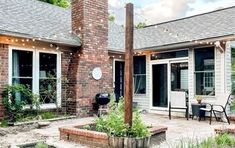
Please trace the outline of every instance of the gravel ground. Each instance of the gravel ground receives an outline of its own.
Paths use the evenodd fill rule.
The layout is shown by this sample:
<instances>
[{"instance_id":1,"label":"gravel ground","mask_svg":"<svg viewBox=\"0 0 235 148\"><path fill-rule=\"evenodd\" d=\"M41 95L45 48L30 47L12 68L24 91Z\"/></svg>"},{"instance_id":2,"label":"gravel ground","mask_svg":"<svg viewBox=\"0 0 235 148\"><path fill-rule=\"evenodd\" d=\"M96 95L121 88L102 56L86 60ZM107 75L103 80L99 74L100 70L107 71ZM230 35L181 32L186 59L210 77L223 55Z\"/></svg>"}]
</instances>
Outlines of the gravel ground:
<instances>
[{"instance_id":1,"label":"gravel ground","mask_svg":"<svg viewBox=\"0 0 235 148\"><path fill-rule=\"evenodd\" d=\"M60 127L67 126L71 125L71 126L83 123L87 123L91 122L94 118L81 118L79 119L72 119L60 121L52 122L49 127L41 129L31 129L33 128L32 126L16 127L5 128L1 129L5 131L8 133L4 136L0 136L0 148L7 148L13 146L11 145L16 145L25 143L29 143L39 141L46 141L49 145L51 144L57 147L58 148L87 148L87 146L79 145L81 144L70 143L65 141L61 141L59 138L59 133L58 128Z\"/></svg>"},{"instance_id":2,"label":"gravel ground","mask_svg":"<svg viewBox=\"0 0 235 148\"><path fill-rule=\"evenodd\" d=\"M229 125L226 123L217 122L213 121L211 126L208 121L209 120L200 122L196 120L190 120L188 121L184 118L174 118L170 121L167 116L163 116L155 114L143 114L142 117L146 124L155 126L160 125L167 126L168 130L166 136L166 142L164 142L159 146L154 147L163 147L163 148L167 147L172 148L176 147L175 143L179 143L183 139L196 139L194 138L203 139L214 135L214 128L219 126L220 127L224 127ZM95 118L89 117L91 118L79 118L60 121L52 122L49 127L41 129L32 129L32 127L18 127L18 129L15 127L4 129L7 132L5 136L0 136L0 148L5 148L9 147L14 144L16 145L19 144L37 141L45 141L49 144L52 144L58 148L87 148L87 146L82 145L59 140L59 134L58 127L77 125L83 123L90 123ZM230 127L234 126L234 124L231 124ZM1 133L1 128L0 131Z\"/></svg>"}]
</instances>

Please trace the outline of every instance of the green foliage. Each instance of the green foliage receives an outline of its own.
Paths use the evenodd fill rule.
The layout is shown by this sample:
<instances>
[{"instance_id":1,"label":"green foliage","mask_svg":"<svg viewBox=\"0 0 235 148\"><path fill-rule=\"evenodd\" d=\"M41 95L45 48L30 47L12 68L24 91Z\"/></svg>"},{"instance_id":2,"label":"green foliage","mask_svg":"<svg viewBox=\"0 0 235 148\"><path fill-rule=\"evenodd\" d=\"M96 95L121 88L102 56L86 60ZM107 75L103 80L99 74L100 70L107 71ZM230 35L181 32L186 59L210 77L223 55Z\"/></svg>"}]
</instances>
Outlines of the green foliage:
<instances>
[{"instance_id":1,"label":"green foliage","mask_svg":"<svg viewBox=\"0 0 235 148\"><path fill-rule=\"evenodd\" d=\"M40 142L36 144L35 148L48 148L50 147L46 144L42 142Z\"/></svg>"},{"instance_id":2,"label":"green foliage","mask_svg":"<svg viewBox=\"0 0 235 148\"><path fill-rule=\"evenodd\" d=\"M114 15L110 15L110 13L108 19L110 22L114 22L115 20L116 19Z\"/></svg>"},{"instance_id":3,"label":"green foliage","mask_svg":"<svg viewBox=\"0 0 235 148\"><path fill-rule=\"evenodd\" d=\"M19 117L17 120L19 122L23 122L35 120L42 120L40 119L44 120L51 119L55 118L60 117L59 115L54 112L52 112L46 111L48 112L41 111L39 112L35 110L25 110Z\"/></svg>"},{"instance_id":4,"label":"green foliage","mask_svg":"<svg viewBox=\"0 0 235 148\"><path fill-rule=\"evenodd\" d=\"M68 8L70 6L70 2L67 0L38 0L40 1L52 4L53 5L60 6L58 7Z\"/></svg>"},{"instance_id":5,"label":"green foliage","mask_svg":"<svg viewBox=\"0 0 235 148\"><path fill-rule=\"evenodd\" d=\"M233 81L232 86L232 95L235 95L235 83Z\"/></svg>"},{"instance_id":6,"label":"green foliage","mask_svg":"<svg viewBox=\"0 0 235 148\"><path fill-rule=\"evenodd\" d=\"M96 124L96 130L100 132L104 132L108 134L109 136L124 137L145 137L149 136L149 132L146 125L142 122L139 112L137 111L133 113L134 117L133 118L133 126L131 127L129 127L129 125L124 123L124 99L122 98L120 98L119 103L120 104L116 105L114 100L112 97L110 104L110 109L108 114L107 115L96 118L95 122Z\"/></svg>"},{"instance_id":7,"label":"green foliage","mask_svg":"<svg viewBox=\"0 0 235 148\"><path fill-rule=\"evenodd\" d=\"M4 127L2 128L8 127L8 123L7 120L4 120L0 121L0 127Z\"/></svg>"},{"instance_id":8,"label":"green foliage","mask_svg":"<svg viewBox=\"0 0 235 148\"><path fill-rule=\"evenodd\" d=\"M224 146L235 147L235 137L232 136L226 133L225 134L219 135L215 137L216 144L219 146Z\"/></svg>"},{"instance_id":9,"label":"green foliage","mask_svg":"<svg viewBox=\"0 0 235 148\"><path fill-rule=\"evenodd\" d=\"M8 120L11 122L21 121L25 121L34 120L39 118L40 107L41 103L39 99L39 96L33 93L32 92L29 87L24 85L19 84L16 84L12 85L7 85L5 86L2 94L3 100L3 104L6 110L6 112L8 116ZM31 108L27 109L24 109L25 105L27 105ZM46 119L48 115L44 115L45 117Z\"/></svg>"},{"instance_id":10,"label":"green foliage","mask_svg":"<svg viewBox=\"0 0 235 148\"><path fill-rule=\"evenodd\" d=\"M136 26L135 24L135 28L138 29L144 28L146 25L147 24L143 22L139 22Z\"/></svg>"},{"instance_id":11,"label":"green foliage","mask_svg":"<svg viewBox=\"0 0 235 148\"><path fill-rule=\"evenodd\" d=\"M58 117L58 115L56 113L52 112L42 112L42 114L40 115L42 119L52 119Z\"/></svg>"},{"instance_id":12,"label":"green foliage","mask_svg":"<svg viewBox=\"0 0 235 148\"><path fill-rule=\"evenodd\" d=\"M235 112L235 101L234 99L231 103L230 108L232 112Z\"/></svg>"},{"instance_id":13,"label":"green foliage","mask_svg":"<svg viewBox=\"0 0 235 148\"><path fill-rule=\"evenodd\" d=\"M26 105L26 103L30 103L32 98L34 97L31 91L28 87L27 87L23 85L17 84L15 85L11 85L13 86L7 85L5 86L2 94L3 100L3 104L6 110L7 114L12 122L15 122L16 120L22 112L23 110L24 105ZM20 99L19 97L20 94ZM22 101L23 100L25 101Z\"/></svg>"},{"instance_id":14,"label":"green foliage","mask_svg":"<svg viewBox=\"0 0 235 148\"><path fill-rule=\"evenodd\" d=\"M130 131L133 137L140 137L140 138L144 137L149 136L149 132L146 125L142 122L139 112L136 112L134 113L133 124L131 128L131 131Z\"/></svg>"},{"instance_id":15,"label":"green foliage","mask_svg":"<svg viewBox=\"0 0 235 148\"><path fill-rule=\"evenodd\" d=\"M235 147L235 137L226 133L225 134L221 134L216 136L217 137L210 137L200 142L199 141L198 139L185 139L181 140L180 144L178 145L177 146L177 147L182 148L226 148L224 147L229 148Z\"/></svg>"},{"instance_id":16,"label":"green foliage","mask_svg":"<svg viewBox=\"0 0 235 148\"><path fill-rule=\"evenodd\" d=\"M83 129L90 130L93 128L89 125L85 125L84 127L83 125Z\"/></svg>"}]
</instances>

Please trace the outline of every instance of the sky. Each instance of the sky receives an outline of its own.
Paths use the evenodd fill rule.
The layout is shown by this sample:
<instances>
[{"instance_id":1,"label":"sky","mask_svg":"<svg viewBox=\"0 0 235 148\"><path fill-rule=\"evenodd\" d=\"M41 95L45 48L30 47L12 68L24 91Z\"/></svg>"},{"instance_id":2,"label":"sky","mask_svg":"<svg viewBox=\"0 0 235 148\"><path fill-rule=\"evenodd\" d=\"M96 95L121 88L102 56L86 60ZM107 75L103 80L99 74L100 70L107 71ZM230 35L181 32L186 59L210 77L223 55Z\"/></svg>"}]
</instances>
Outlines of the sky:
<instances>
[{"instance_id":1,"label":"sky","mask_svg":"<svg viewBox=\"0 0 235 148\"><path fill-rule=\"evenodd\" d=\"M137 24L139 22L144 22L148 24L154 24L185 17L203 13L208 12L219 9L228 7L235 6L235 0L109 0L109 13L115 16L116 20L115 21L116 23L121 25L124 24L125 18L125 11L124 7L126 3L130 2L134 4L135 18L135 23Z\"/></svg>"}]
</instances>

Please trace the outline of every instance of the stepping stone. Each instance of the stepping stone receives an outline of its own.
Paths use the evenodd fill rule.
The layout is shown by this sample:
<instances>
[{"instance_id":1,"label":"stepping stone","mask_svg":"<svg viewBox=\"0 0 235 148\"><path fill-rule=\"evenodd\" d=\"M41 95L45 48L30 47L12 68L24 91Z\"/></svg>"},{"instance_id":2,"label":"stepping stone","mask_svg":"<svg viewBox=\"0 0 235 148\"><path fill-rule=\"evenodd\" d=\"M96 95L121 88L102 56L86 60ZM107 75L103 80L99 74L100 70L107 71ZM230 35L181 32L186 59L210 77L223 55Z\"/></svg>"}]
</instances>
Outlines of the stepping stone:
<instances>
[{"instance_id":1,"label":"stepping stone","mask_svg":"<svg viewBox=\"0 0 235 148\"><path fill-rule=\"evenodd\" d=\"M46 121L40 121L42 122L38 122L38 128L42 128L46 127L50 125L50 122Z\"/></svg>"}]
</instances>

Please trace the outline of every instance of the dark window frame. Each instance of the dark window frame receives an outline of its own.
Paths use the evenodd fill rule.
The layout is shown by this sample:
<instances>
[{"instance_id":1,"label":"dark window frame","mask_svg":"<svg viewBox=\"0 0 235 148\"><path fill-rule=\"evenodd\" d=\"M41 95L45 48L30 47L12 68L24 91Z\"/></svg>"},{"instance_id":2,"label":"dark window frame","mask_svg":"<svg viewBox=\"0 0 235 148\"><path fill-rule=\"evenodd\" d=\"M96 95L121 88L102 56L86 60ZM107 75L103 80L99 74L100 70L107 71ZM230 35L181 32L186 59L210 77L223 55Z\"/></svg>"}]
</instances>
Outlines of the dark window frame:
<instances>
[{"instance_id":1,"label":"dark window frame","mask_svg":"<svg viewBox=\"0 0 235 148\"><path fill-rule=\"evenodd\" d=\"M215 71L216 51L214 46L210 47L194 48L194 75L195 85L194 83L195 89L195 95L206 96L215 96ZM198 58L196 54L197 54L197 51L199 55L200 51L202 55L205 56L205 55L210 56L207 59L204 56L204 63L206 62L205 60L207 60L208 65L202 64L198 66L197 63ZM204 52L210 52L214 54L212 55L206 54L202 54ZM213 85L206 87L205 85L207 84L211 84ZM213 65L211 65L211 61L213 60ZM197 84L200 84L201 80L203 84L199 85ZM210 77L206 77L206 75L210 75ZM200 81L196 79L200 77ZM210 59L210 57L211 55L213 59ZM208 83L205 81L209 81ZM199 90L200 92L200 93L198 92ZM203 58L200 59L202 60ZM203 61L199 61L201 62ZM207 65L207 69L206 67ZM202 88L203 86L203 90Z\"/></svg>"},{"instance_id":2,"label":"dark window frame","mask_svg":"<svg viewBox=\"0 0 235 148\"><path fill-rule=\"evenodd\" d=\"M134 56L133 61L133 75L134 79L133 84L134 89L133 90L134 95L146 95L146 93L147 87L146 89L147 84L146 83L147 83L146 68L147 67L146 62L146 56L144 55L142 56ZM136 65L138 65L140 69L135 69L137 68ZM138 87L142 86L143 86L140 90ZM138 63L136 63L136 59L137 60L139 59ZM137 88L136 83L138 81L138 86ZM141 65L142 64L143 67L140 67ZM145 84L142 84L140 83L144 83ZM142 59L143 61L141 61ZM140 62L144 62L142 63Z\"/></svg>"}]
</instances>

